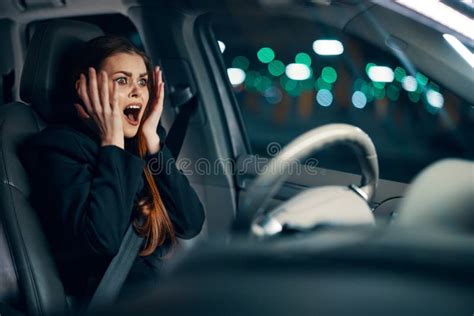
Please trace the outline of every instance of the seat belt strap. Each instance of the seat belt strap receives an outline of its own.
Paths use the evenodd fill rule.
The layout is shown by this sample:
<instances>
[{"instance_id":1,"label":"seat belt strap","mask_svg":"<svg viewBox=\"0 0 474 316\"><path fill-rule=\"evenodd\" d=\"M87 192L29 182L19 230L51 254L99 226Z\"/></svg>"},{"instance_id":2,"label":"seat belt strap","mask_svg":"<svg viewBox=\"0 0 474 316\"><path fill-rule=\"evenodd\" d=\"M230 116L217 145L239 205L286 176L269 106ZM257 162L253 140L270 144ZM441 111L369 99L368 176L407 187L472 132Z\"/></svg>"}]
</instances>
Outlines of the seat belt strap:
<instances>
[{"instance_id":1,"label":"seat belt strap","mask_svg":"<svg viewBox=\"0 0 474 316\"><path fill-rule=\"evenodd\" d=\"M121 244L118 252L113 258L99 284L88 306L89 311L105 306L113 304L119 293L138 254L143 241L143 239L137 235L131 223L128 229Z\"/></svg>"},{"instance_id":2,"label":"seat belt strap","mask_svg":"<svg viewBox=\"0 0 474 316\"><path fill-rule=\"evenodd\" d=\"M169 131L168 135L166 139L166 145L175 159L177 159L180 151L182 147L191 116L194 112L197 107L197 98L193 97L179 108L179 112L176 117Z\"/></svg>"}]
</instances>

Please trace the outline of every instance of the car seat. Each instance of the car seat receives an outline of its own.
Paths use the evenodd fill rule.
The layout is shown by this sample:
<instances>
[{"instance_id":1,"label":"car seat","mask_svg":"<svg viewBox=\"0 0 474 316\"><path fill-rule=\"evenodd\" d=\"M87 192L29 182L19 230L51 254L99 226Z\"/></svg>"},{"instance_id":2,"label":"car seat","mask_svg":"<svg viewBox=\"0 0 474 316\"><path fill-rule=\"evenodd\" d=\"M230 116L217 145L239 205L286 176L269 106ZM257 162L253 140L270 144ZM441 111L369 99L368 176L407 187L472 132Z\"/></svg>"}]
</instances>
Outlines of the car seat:
<instances>
[{"instance_id":1,"label":"car seat","mask_svg":"<svg viewBox=\"0 0 474 316\"><path fill-rule=\"evenodd\" d=\"M83 22L64 20L58 20L39 23L29 45L21 79L20 92L21 99L28 104L16 102L0 106L0 152L2 185L0 195L0 303L30 315L67 314L73 300L66 295L47 240L37 214L29 203L30 186L28 176L20 160L19 153L20 148L27 138L39 132L49 124L61 121L66 113L64 105L68 97L69 90L64 84L69 81L64 70L70 68L70 63L79 44L104 33L97 27ZM21 154L28 154L27 150Z\"/></svg>"}]
</instances>

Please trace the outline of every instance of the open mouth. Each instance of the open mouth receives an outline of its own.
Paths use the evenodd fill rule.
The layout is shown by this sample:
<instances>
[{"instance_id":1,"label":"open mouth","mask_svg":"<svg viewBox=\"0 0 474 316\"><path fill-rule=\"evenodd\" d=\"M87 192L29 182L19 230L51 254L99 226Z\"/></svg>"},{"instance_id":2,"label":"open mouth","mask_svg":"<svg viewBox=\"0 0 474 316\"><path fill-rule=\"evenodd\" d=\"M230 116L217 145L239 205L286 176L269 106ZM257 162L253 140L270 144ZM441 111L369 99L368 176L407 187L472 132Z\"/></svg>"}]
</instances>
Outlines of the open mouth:
<instances>
[{"instance_id":1,"label":"open mouth","mask_svg":"<svg viewBox=\"0 0 474 316\"><path fill-rule=\"evenodd\" d=\"M132 125L138 125L139 123L139 116L141 108L141 106L139 105L130 105L126 107L123 112L125 116L127 121Z\"/></svg>"}]
</instances>

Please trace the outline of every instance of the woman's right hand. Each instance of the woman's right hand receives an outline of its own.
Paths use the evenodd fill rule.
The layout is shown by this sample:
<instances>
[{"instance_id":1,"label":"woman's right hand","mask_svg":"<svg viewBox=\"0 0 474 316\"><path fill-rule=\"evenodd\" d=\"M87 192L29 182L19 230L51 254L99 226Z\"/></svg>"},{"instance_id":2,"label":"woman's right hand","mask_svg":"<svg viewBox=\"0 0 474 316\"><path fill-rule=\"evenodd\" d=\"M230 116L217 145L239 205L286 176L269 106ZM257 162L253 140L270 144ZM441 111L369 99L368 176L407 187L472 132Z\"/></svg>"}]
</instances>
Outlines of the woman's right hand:
<instances>
[{"instance_id":1,"label":"woman's right hand","mask_svg":"<svg viewBox=\"0 0 474 316\"><path fill-rule=\"evenodd\" d=\"M89 68L89 81L84 74L81 74L76 89L79 96L82 101L84 106L77 104L74 105L80 118L90 125L91 123L96 128L100 136L102 146L114 145L124 149L124 136L122 118L122 114L119 107L118 100L118 92L117 83L113 81L113 89L112 100L110 100L109 93L109 87L108 76L106 72L102 71L97 75L95 68Z\"/></svg>"}]
</instances>

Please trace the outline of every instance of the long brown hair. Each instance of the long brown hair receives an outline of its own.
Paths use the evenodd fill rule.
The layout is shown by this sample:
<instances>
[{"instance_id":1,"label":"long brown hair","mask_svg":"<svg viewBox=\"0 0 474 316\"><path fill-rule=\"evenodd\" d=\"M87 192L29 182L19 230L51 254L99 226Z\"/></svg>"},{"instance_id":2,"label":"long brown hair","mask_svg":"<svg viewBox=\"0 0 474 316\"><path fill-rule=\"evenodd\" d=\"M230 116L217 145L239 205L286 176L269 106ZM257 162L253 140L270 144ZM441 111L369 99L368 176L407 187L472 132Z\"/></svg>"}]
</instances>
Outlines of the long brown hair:
<instances>
[{"instance_id":1,"label":"long brown hair","mask_svg":"<svg viewBox=\"0 0 474 316\"><path fill-rule=\"evenodd\" d=\"M140 253L141 256L147 256L154 252L156 248L162 245L168 240L175 244L176 236L171 221L167 212L153 176L148 166L145 166L144 171L146 183L146 190L147 194L138 201L135 217L133 221L133 225L137 233L147 241ZM152 93L155 82L152 65L147 55L141 51L125 38L116 36L108 35L95 38L87 42L83 48L79 65L74 73L75 80L73 82L79 78L79 73L87 73L88 66L96 69L100 69L105 59L115 54L119 53L136 54L143 58L147 70L148 78L148 89L150 92L150 98L143 117L141 123L148 117L149 113L150 105L153 101L154 93ZM135 150L139 156L143 158L146 154L147 150L144 135L142 131L142 125L140 125L138 132L131 143L136 146Z\"/></svg>"}]
</instances>

